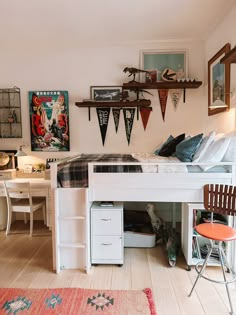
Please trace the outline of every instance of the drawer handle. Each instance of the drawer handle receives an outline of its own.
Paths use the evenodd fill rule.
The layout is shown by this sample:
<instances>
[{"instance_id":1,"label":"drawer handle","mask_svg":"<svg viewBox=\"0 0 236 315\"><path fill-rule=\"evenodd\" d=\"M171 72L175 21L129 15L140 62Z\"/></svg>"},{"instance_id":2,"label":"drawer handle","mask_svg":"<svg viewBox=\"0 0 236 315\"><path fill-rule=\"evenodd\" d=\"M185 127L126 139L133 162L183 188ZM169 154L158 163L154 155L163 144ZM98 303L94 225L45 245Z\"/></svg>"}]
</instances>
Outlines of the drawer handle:
<instances>
[{"instance_id":1,"label":"drawer handle","mask_svg":"<svg viewBox=\"0 0 236 315\"><path fill-rule=\"evenodd\" d=\"M107 246L111 246L113 244L111 243L102 243L101 245Z\"/></svg>"},{"instance_id":2,"label":"drawer handle","mask_svg":"<svg viewBox=\"0 0 236 315\"><path fill-rule=\"evenodd\" d=\"M103 221L111 221L111 219L100 219Z\"/></svg>"}]
</instances>

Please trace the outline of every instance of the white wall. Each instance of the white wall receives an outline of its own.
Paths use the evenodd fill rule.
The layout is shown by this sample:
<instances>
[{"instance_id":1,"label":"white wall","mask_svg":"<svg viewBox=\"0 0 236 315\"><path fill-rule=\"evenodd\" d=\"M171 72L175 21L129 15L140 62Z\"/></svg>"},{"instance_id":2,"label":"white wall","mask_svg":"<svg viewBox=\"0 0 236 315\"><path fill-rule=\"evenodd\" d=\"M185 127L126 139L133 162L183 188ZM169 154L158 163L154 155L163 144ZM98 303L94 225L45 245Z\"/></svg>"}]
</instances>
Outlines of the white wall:
<instances>
[{"instance_id":1,"label":"white wall","mask_svg":"<svg viewBox=\"0 0 236 315\"><path fill-rule=\"evenodd\" d=\"M30 41L21 41L21 34L17 34L2 46L0 52L0 67L1 71L0 84L2 88L17 86L21 89L23 134L23 139L0 139L0 149L16 149L18 145L23 143L28 145L25 151L40 158L69 156L78 153L100 153L151 152L157 147L159 143L167 138L170 134L177 135L183 132L187 134L206 133L215 128L221 133L235 128L235 115L233 111L208 117L207 110L207 59L228 41L234 44L233 24L236 17L236 8L229 15L228 19L218 28L206 44L202 41L178 41L148 42L124 44L119 43L115 46L103 47L83 45L79 42L70 42L69 36L64 42L60 37L60 33L49 42L48 40L38 42L33 33ZM139 67L139 52L145 49L187 49L189 57L189 77L194 77L204 82L200 88L186 90L186 104L181 101L176 112L170 98L168 100L164 123L162 118L157 91L152 90L153 96L145 95L151 99L153 108L146 131L144 131L141 121L135 119L130 144L128 147L125 133L123 117L121 116L119 130L116 135L112 115L110 118L105 145L102 145L95 109L91 110L91 119L89 123L87 109L80 109L74 105L76 101L80 101L85 98L90 98L90 85L120 85L124 82L128 82L129 78L123 71L125 66ZM68 90L70 103L69 108L71 144L71 153L41 153L30 152L30 132L28 91L37 90L59 90ZM235 87L235 75L232 74L232 87ZM235 103L232 107L235 111Z\"/></svg>"}]
</instances>

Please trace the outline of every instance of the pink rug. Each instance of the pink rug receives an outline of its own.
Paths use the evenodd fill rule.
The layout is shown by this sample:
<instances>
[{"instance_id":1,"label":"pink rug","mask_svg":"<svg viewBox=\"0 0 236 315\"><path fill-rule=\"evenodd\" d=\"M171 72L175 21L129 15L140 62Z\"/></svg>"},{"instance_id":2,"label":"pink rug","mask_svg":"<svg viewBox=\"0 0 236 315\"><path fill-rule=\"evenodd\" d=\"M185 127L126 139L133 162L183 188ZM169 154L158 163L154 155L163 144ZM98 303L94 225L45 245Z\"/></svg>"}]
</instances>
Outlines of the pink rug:
<instances>
[{"instance_id":1,"label":"pink rug","mask_svg":"<svg viewBox=\"0 0 236 315\"><path fill-rule=\"evenodd\" d=\"M37 315L46 315L50 314L59 315L92 315L96 314L113 315L157 315L151 289L137 290L101 290L74 288L42 289L29 289L7 288L0 288L0 314L11 315L22 315L26 314Z\"/></svg>"}]
</instances>

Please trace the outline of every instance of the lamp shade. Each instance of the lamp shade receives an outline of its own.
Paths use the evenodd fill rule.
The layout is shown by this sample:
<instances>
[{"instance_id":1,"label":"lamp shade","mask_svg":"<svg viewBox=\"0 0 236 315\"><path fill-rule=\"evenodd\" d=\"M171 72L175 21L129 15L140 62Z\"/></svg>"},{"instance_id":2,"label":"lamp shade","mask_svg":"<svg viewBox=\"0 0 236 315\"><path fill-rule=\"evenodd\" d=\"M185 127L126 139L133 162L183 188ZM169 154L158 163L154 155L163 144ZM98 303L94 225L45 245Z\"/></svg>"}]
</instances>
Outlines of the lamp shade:
<instances>
[{"instance_id":1,"label":"lamp shade","mask_svg":"<svg viewBox=\"0 0 236 315\"><path fill-rule=\"evenodd\" d=\"M27 154L22 150L22 146L20 146L16 154L14 155L17 157L23 156L27 156Z\"/></svg>"}]
</instances>

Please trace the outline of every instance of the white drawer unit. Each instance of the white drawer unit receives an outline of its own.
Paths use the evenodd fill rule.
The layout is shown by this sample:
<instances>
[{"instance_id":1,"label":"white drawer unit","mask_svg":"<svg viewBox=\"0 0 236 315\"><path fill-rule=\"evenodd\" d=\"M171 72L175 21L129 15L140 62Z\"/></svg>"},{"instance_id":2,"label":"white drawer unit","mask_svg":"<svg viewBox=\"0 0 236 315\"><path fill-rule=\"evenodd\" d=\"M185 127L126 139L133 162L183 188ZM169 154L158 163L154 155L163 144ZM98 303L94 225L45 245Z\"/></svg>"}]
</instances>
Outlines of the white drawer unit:
<instances>
[{"instance_id":1,"label":"white drawer unit","mask_svg":"<svg viewBox=\"0 0 236 315\"><path fill-rule=\"evenodd\" d=\"M107 206L100 202L94 202L91 208L91 264L117 264L121 266L123 265L124 255L124 247L123 224L123 203L119 202L113 202L113 206Z\"/></svg>"}]
</instances>

